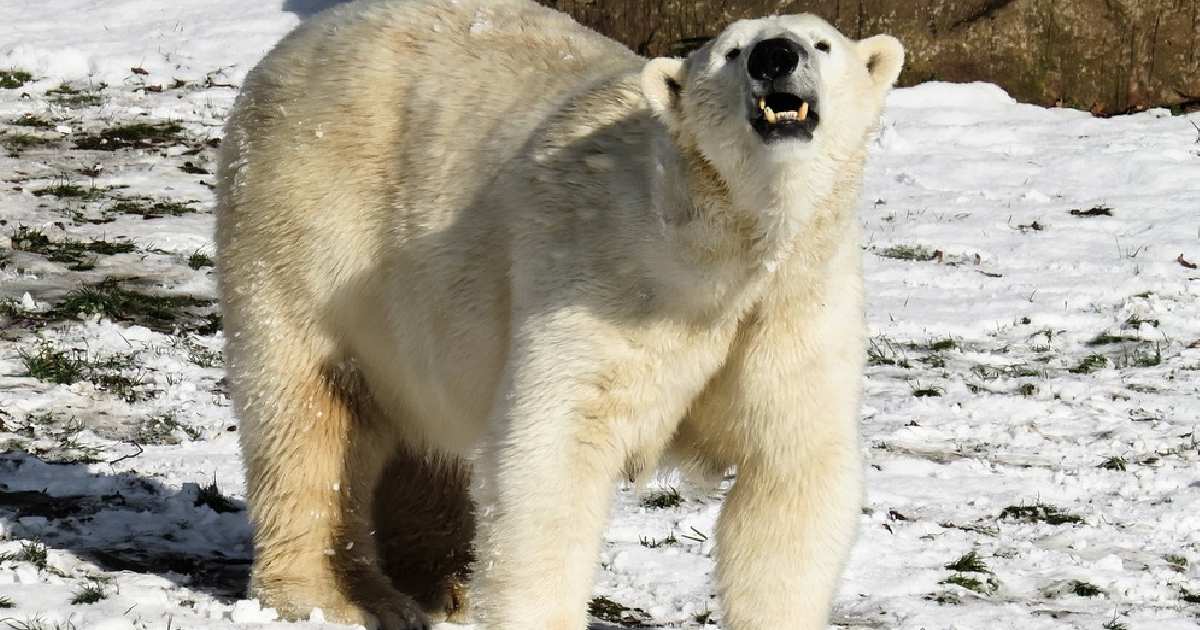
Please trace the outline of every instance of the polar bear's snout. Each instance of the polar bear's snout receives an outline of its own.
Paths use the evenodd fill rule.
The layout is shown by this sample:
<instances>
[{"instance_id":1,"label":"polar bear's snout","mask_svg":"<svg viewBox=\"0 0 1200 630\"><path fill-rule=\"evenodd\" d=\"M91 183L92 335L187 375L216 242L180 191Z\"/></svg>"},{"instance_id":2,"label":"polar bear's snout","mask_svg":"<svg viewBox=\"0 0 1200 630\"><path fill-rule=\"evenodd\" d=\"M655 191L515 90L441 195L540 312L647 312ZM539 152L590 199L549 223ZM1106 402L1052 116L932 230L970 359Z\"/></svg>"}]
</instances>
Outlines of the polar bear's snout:
<instances>
[{"instance_id":1,"label":"polar bear's snout","mask_svg":"<svg viewBox=\"0 0 1200 630\"><path fill-rule=\"evenodd\" d=\"M785 35L761 40L753 46L746 65L746 71L751 81L751 125L766 143L787 139L810 141L820 121L817 84L819 69L812 58L814 53L809 44Z\"/></svg>"},{"instance_id":2,"label":"polar bear's snout","mask_svg":"<svg viewBox=\"0 0 1200 630\"><path fill-rule=\"evenodd\" d=\"M792 74L800 64L801 60L808 60L808 51L801 44L787 37L778 37L764 40L755 45L749 58L747 70L754 79L762 81L772 81Z\"/></svg>"}]
</instances>

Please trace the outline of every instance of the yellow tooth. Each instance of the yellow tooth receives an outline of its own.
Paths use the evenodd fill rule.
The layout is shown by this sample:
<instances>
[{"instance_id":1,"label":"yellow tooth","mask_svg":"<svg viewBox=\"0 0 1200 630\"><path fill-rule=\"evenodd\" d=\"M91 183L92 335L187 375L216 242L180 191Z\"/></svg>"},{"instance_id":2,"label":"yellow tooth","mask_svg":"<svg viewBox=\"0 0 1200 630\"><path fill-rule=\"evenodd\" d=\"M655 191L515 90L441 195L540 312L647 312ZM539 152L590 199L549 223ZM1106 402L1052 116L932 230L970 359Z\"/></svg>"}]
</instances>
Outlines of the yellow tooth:
<instances>
[{"instance_id":1,"label":"yellow tooth","mask_svg":"<svg viewBox=\"0 0 1200 630\"><path fill-rule=\"evenodd\" d=\"M764 110L766 107L765 102L765 98L761 97L758 100L758 106L760 110Z\"/></svg>"},{"instance_id":2,"label":"yellow tooth","mask_svg":"<svg viewBox=\"0 0 1200 630\"><path fill-rule=\"evenodd\" d=\"M766 119L769 124L775 124L777 119L776 115L771 108L765 106L764 110L764 114Z\"/></svg>"},{"instance_id":3,"label":"yellow tooth","mask_svg":"<svg viewBox=\"0 0 1200 630\"><path fill-rule=\"evenodd\" d=\"M798 113L798 119L803 121L807 119L809 112L809 104L806 100L801 106Z\"/></svg>"}]
</instances>

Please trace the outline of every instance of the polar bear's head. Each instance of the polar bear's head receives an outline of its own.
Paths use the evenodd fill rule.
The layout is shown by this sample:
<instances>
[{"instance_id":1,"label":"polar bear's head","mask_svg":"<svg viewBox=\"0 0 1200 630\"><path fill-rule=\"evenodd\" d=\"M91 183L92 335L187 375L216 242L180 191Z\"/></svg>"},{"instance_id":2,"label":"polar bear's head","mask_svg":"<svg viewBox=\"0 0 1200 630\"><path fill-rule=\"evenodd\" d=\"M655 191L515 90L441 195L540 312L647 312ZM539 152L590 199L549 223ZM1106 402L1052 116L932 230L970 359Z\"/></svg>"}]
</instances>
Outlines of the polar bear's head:
<instances>
[{"instance_id":1,"label":"polar bear's head","mask_svg":"<svg viewBox=\"0 0 1200 630\"><path fill-rule=\"evenodd\" d=\"M793 172L823 158L844 159L862 150L880 115L884 99L900 73L904 54L899 41L885 34L858 41L848 39L822 19L811 15L791 15L739 21L685 59L660 58L649 61L641 74L642 90L654 114L668 126L677 141L695 147L726 180L742 178L765 169Z\"/></svg>"}]
</instances>

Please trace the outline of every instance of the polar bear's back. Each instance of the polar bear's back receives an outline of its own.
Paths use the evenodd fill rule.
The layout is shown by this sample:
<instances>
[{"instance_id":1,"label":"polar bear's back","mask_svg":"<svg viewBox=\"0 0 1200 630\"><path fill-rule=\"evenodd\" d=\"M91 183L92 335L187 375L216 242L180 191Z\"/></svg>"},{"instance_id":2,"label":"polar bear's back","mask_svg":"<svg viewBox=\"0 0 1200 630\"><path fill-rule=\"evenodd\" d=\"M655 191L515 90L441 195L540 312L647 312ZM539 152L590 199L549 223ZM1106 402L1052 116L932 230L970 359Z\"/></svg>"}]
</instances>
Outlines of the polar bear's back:
<instances>
[{"instance_id":1,"label":"polar bear's back","mask_svg":"<svg viewBox=\"0 0 1200 630\"><path fill-rule=\"evenodd\" d=\"M477 200L500 168L512 161L535 129L572 96L602 78L639 66L640 58L622 46L531 0L359 0L315 16L283 39L247 77L226 129L219 176L217 241L227 259L253 248L257 265L264 259L289 268L295 284L284 291L294 299L310 291L323 298L338 279L365 272L403 241L450 225ZM235 283L241 271L235 267L229 275ZM308 262L325 259L318 269Z\"/></svg>"},{"instance_id":2,"label":"polar bear's back","mask_svg":"<svg viewBox=\"0 0 1200 630\"><path fill-rule=\"evenodd\" d=\"M598 79L637 66L639 58L624 47L575 23L566 15L525 0L360 0L320 14L291 33L249 75L230 125L226 156L237 171L238 181L254 186L298 190L311 199L307 185L318 183L322 191L341 182L358 186L390 183L401 196L442 185L442 177L469 169L473 176L450 182L460 194L469 182L484 184L479 174L505 162L519 150L531 131L563 102Z\"/></svg>"},{"instance_id":3,"label":"polar bear's back","mask_svg":"<svg viewBox=\"0 0 1200 630\"><path fill-rule=\"evenodd\" d=\"M223 225L239 219L241 231L253 227L260 218L274 225L287 220L291 229L321 233L320 248L328 249L330 238L363 221L346 213L371 213L373 221L398 221L409 226L442 224L470 201L498 170L519 152L532 132L569 98L600 79L638 66L640 58L624 47L575 23L566 15L525 0L360 0L318 15L292 32L249 74L226 131L220 204Z\"/></svg>"},{"instance_id":4,"label":"polar bear's back","mask_svg":"<svg viewBox=\"0 0 1200 630\"><path fill-rule=\"evenodd\" d=\"M279 341L302 331L325 331L308 351L337 353L333 345L349 347L368 379L405 386L387 386L424 417L479 416L483 408L463 409L460 400L485 405L505 349L496 341L505 335L508 258L504 213L510 212L486 187L521 150L533 131L568 99L603 78L638 68L641 62L631 51L573 22L569 17L526 0L359 0L313 18L288 36L249 74L226 128L219 171L217 240L228 349L238 375L272 359L290 362L293 350Z\"/></svg>"}]
</instances>

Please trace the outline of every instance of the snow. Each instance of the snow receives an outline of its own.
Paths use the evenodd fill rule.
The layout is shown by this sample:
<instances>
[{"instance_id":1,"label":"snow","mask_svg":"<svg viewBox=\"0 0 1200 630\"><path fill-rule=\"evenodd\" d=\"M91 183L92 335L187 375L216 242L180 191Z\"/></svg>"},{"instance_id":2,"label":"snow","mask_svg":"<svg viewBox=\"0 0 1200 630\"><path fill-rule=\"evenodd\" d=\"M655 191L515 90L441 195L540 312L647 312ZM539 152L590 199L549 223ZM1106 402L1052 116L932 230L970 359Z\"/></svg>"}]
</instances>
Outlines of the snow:
<instances>
[{"instance_id":1,"label":"snow","mask_svg":"<svg viewBox=\"0 0 1200 630\"><path fill-rule=\"evenodd\" d=\"M869 464L867 507L835 612L838 628L1113 628L1173 630L1200 626L1200 437L1200 271L1183 263L1200 262L1200 118L1156 110L1111 119L1017 103L995 85L928 84L894 92L872 152L861 210L872 352L863 405L863 447ZM150 318L50 317L66 294L109 276L150 295L215 297L212 268L187 264L194 253L212 254L212 146L244 73L275 41L324 2L211 0L8 0L0 4L0 68L32 71L34 82L0 92L0 144L27 133L50 143L0 155L0 300L0 336L0 547L0 573L0 616L12 623L100 630L292 628L242 593L250 554L236 433L220 362L221 333L203 326L214 307L200 304L168 323ZM621 488L599 563L595 594L644 612L646 620L673 629L720 621L711 586L713 531L725 486L708 493L686 487L679 507L645 508L642 494ZM95 269L74 271L42 254L10 249L18 225L39 229L53 242L132 242L134 252L90 255ZM77 151L73 143L121 122L176 122L184 128L171 142L114 151ZM67 385L29 377L23 357L44 347L115 366ZM116 211L119 201L140 198L187 203L192 212L149 219ZM100 192L92 198L57 197L37 192L67 181ZM945 569L969 551L978 555L990 574ZM64 82L97 101L73 105L52 93ZM88 584L98 585L107 597L91 605L69 603ZM232 505L204 504L201 488L215 481ZM48 119L43 129L9 125L28 113ZM45 562L27 559L31 541L45 542ZM482 13L468 27L480 34L492 25ZM302 627L327 628L318 610ZM685 483L668 478L647 492Z\"/></svg>"},{"instance_id":2,"label":"snow","mask_svg":"<svg viewBox=\"0 0 1200 630\"><path fill-rule=\"evenodd\" d=\"M244 2L192 0L174 0L170 2L151 2L147 0L8 0L0 5L0 23L11 25L0 42L0 68L15 67L30 71L43 81L86 80L114 85L143 81L147 84L179 78L194 79L232 67L226 79L237 82L272 45L298 23L298 16L282 11L289 2L271 1ZM146 69L149 75L131 76L131 67Z\"/></svg>"}]
</instances>

